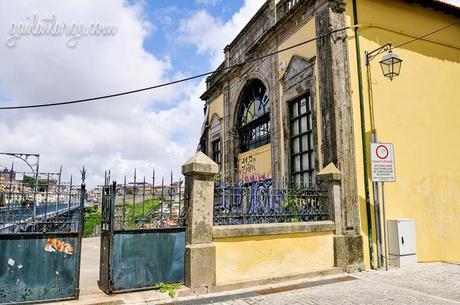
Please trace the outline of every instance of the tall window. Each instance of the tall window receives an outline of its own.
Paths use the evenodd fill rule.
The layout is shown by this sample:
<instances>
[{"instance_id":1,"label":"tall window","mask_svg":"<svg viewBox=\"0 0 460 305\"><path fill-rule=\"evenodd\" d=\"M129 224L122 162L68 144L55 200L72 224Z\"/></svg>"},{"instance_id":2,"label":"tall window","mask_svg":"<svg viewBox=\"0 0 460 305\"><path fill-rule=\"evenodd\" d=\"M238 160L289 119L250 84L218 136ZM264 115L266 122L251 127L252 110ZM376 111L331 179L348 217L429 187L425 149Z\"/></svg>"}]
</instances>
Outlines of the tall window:
<instances>
[{"instance_id":1,"label":"tall window","mask_svg":"<svg viewBox=\"0 0 460 305\"><path fill-rule=\"evenodd\" d=\"M313 130L311 104L311 99L310 95L306 95L290 103L290 122L291 144L291 168L292 182L298 185L310 182L313 175L314 169Z\"/></svg>"},{"instance_id":2,"label":"tall window","mask_svg":"<svg viewBox=\"0 0 460 305\"><path fill-rule=\"evenodd\" d=\"M220 169L221 161L221 143L220 139L219 139L212 142L212 157L213 161L217 163L219 166Z\"/></svg>"},{"instance_id":3,"label":"tall window","mask_svg":"<svg viewBox=\"0 0 460 305\"><path fill-rule=\"evenodd\" d=\"M270 116L269 111L270 105L270 101L268 93L263 83L259 80L252 80L246 87L242 96L240 103L238 122L239 133L240 137L240 151L244 152L266 144L270 143Z\"/></svg>"}]
</instances>

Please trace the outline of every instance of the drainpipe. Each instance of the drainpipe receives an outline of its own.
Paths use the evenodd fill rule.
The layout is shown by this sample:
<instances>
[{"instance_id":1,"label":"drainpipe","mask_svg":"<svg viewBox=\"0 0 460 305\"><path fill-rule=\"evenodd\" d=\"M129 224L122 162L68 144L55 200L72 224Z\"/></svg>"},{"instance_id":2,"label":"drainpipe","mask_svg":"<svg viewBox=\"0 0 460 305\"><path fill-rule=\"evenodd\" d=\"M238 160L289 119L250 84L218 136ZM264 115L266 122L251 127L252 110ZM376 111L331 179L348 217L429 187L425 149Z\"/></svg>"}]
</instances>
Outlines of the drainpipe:
<instances>
[{"instance_id":1,"label":"drainpipe","mask_svg":"<svg viewBox=\"0 0 460 305\"><path fill-rule=\"evenodd\" d=\"M371 269L374 269L374 257L373 236L371 215L371 211L369 189L368 164L367 157L367 150L366 131L365 127L364 104L363 81L362 76L361 59L361 55L359 39L358 14L357 16L357 0L352 0L353 10L353 18L355 39L356 57L357 61L358 77L359 94L361 135L363 160L365 193L366 209L368 232L369 249L370 265Z\"/></svg>"}]
</instances>

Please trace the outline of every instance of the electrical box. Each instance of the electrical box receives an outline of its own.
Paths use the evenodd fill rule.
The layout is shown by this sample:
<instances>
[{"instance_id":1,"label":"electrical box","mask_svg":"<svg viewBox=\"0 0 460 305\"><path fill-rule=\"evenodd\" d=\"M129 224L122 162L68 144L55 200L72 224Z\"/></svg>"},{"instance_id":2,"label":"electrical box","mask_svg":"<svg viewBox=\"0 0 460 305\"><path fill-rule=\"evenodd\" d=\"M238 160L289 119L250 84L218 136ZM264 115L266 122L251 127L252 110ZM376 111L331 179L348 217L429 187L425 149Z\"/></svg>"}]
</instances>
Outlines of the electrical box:
<instances>
[{"instance_id":1,"label":"electrical box","mask_svg":"<svg viewBox=\"0 0 460 305\"><path fill-rule=\"evenodd\" d=\"M411 219L395 219L387 221L388 247L389 257L388 262L391 267L401 267L415 264L417 263L416 252L416 238L415 220Z\"/></svg>"}]
</instances>

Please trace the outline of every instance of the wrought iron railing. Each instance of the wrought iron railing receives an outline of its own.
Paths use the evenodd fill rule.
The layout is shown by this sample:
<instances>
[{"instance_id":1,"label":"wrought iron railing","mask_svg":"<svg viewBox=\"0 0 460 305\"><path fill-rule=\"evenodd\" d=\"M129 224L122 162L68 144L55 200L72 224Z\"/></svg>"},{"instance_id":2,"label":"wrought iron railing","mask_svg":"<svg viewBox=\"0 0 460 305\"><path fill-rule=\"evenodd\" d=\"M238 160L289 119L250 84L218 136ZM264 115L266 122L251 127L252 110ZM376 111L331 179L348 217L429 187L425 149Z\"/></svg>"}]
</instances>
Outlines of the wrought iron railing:
<instances>
[{"instance_id":1,"label":"wrought iron railing","mask_svg":"<svg viewBox=\"0 0 460 305\"><path fill-rule=\"evenodd\" d=\"M185 225L184 192L183 179L175 181L171 172L170 182L165 182L165 179L161 178L161 184L156 184L155 175L154 171L150 181L145 178L139 179L138 178L135 170L132 182L129 182L125 176L123 184L115 184L115 195L113 199L115 205L114 210L114 226L115 230L135 230L165 228L183 227ZM106 175L106 185L109 185L110 177Z\"/></svg>"},{"instance_id":2,"label":"wrought iron railing","mask_svg":"<svg viewBox=\"0 0 460 305\"><path fill-rule=\"evenodd\" d=\"M77 232L80 221L80 211L82 199L84 200L85 192L81 185L76 185L72 183L72 177L69 182L61 182L61 173L40 173L36 176L39 180L35 183L33 176L27 173L14 172L8 179L0 179L0 234L4 234L30 232Z\"/></svg>"},{"instance_id":3,"label":"wrought iron railing","mask_svg":"<svg viewBox=\"0 0 460 305\"><path fill-rule=\"evenodd\" d=\"M299 187L295 187L281 188L273 185L270 179L259 182L247 183L245 184L241 182L234 185L228 185L224 183L217 183L215 187L214 196L214 225L230 225L272 223L305 222L326 220L330 217L327 212L327 190L317 185L310 184Z\"/></svg>"}]
</instances>

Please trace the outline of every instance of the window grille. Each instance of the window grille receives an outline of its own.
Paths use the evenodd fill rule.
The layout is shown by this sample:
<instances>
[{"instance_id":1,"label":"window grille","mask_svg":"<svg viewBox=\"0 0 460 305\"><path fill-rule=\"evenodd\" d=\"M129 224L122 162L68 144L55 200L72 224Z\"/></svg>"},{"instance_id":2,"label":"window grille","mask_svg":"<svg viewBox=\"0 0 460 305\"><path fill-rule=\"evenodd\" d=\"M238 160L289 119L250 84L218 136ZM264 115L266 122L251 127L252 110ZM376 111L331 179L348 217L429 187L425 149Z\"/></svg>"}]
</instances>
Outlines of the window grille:
<instances>
[{"instance_id":1,"label":"window grille","mask_svg":"<svg viewBox=\"0 0 460 305\"><path fill-rule=\"evenodd\" d=\"M246 87L241 99L238 120L238 124L240 139L240 151L243 152L253 149L266 144L270 143L270 113L269 115L270 101L268 92L263 84L260 80L253 80Z\"/></svg>"},{"instance_id":2,"label":"window grille","mask_svg":"<svg viewBox=\"0 0 460 305\"><path fill-rule=\"evenodd\" d=\"M219 139L212 142L212 157L213 161L217 163L219 166L220 168L221 162L221 140Z\"/></svg>"},{"instance_id":3,"label":"window grille","mask_svg":"<svg viewBox=\"0 0 460 305\"><path fill-rule=\"evenodd\" d=\"M311 103L311 97L309 94L291 102L290 107L290 133L291 137L290 141L291 157L291 169L292 183L299 185L313 182L314 165L313 130Z\"/></svg>"}]
</instances>

